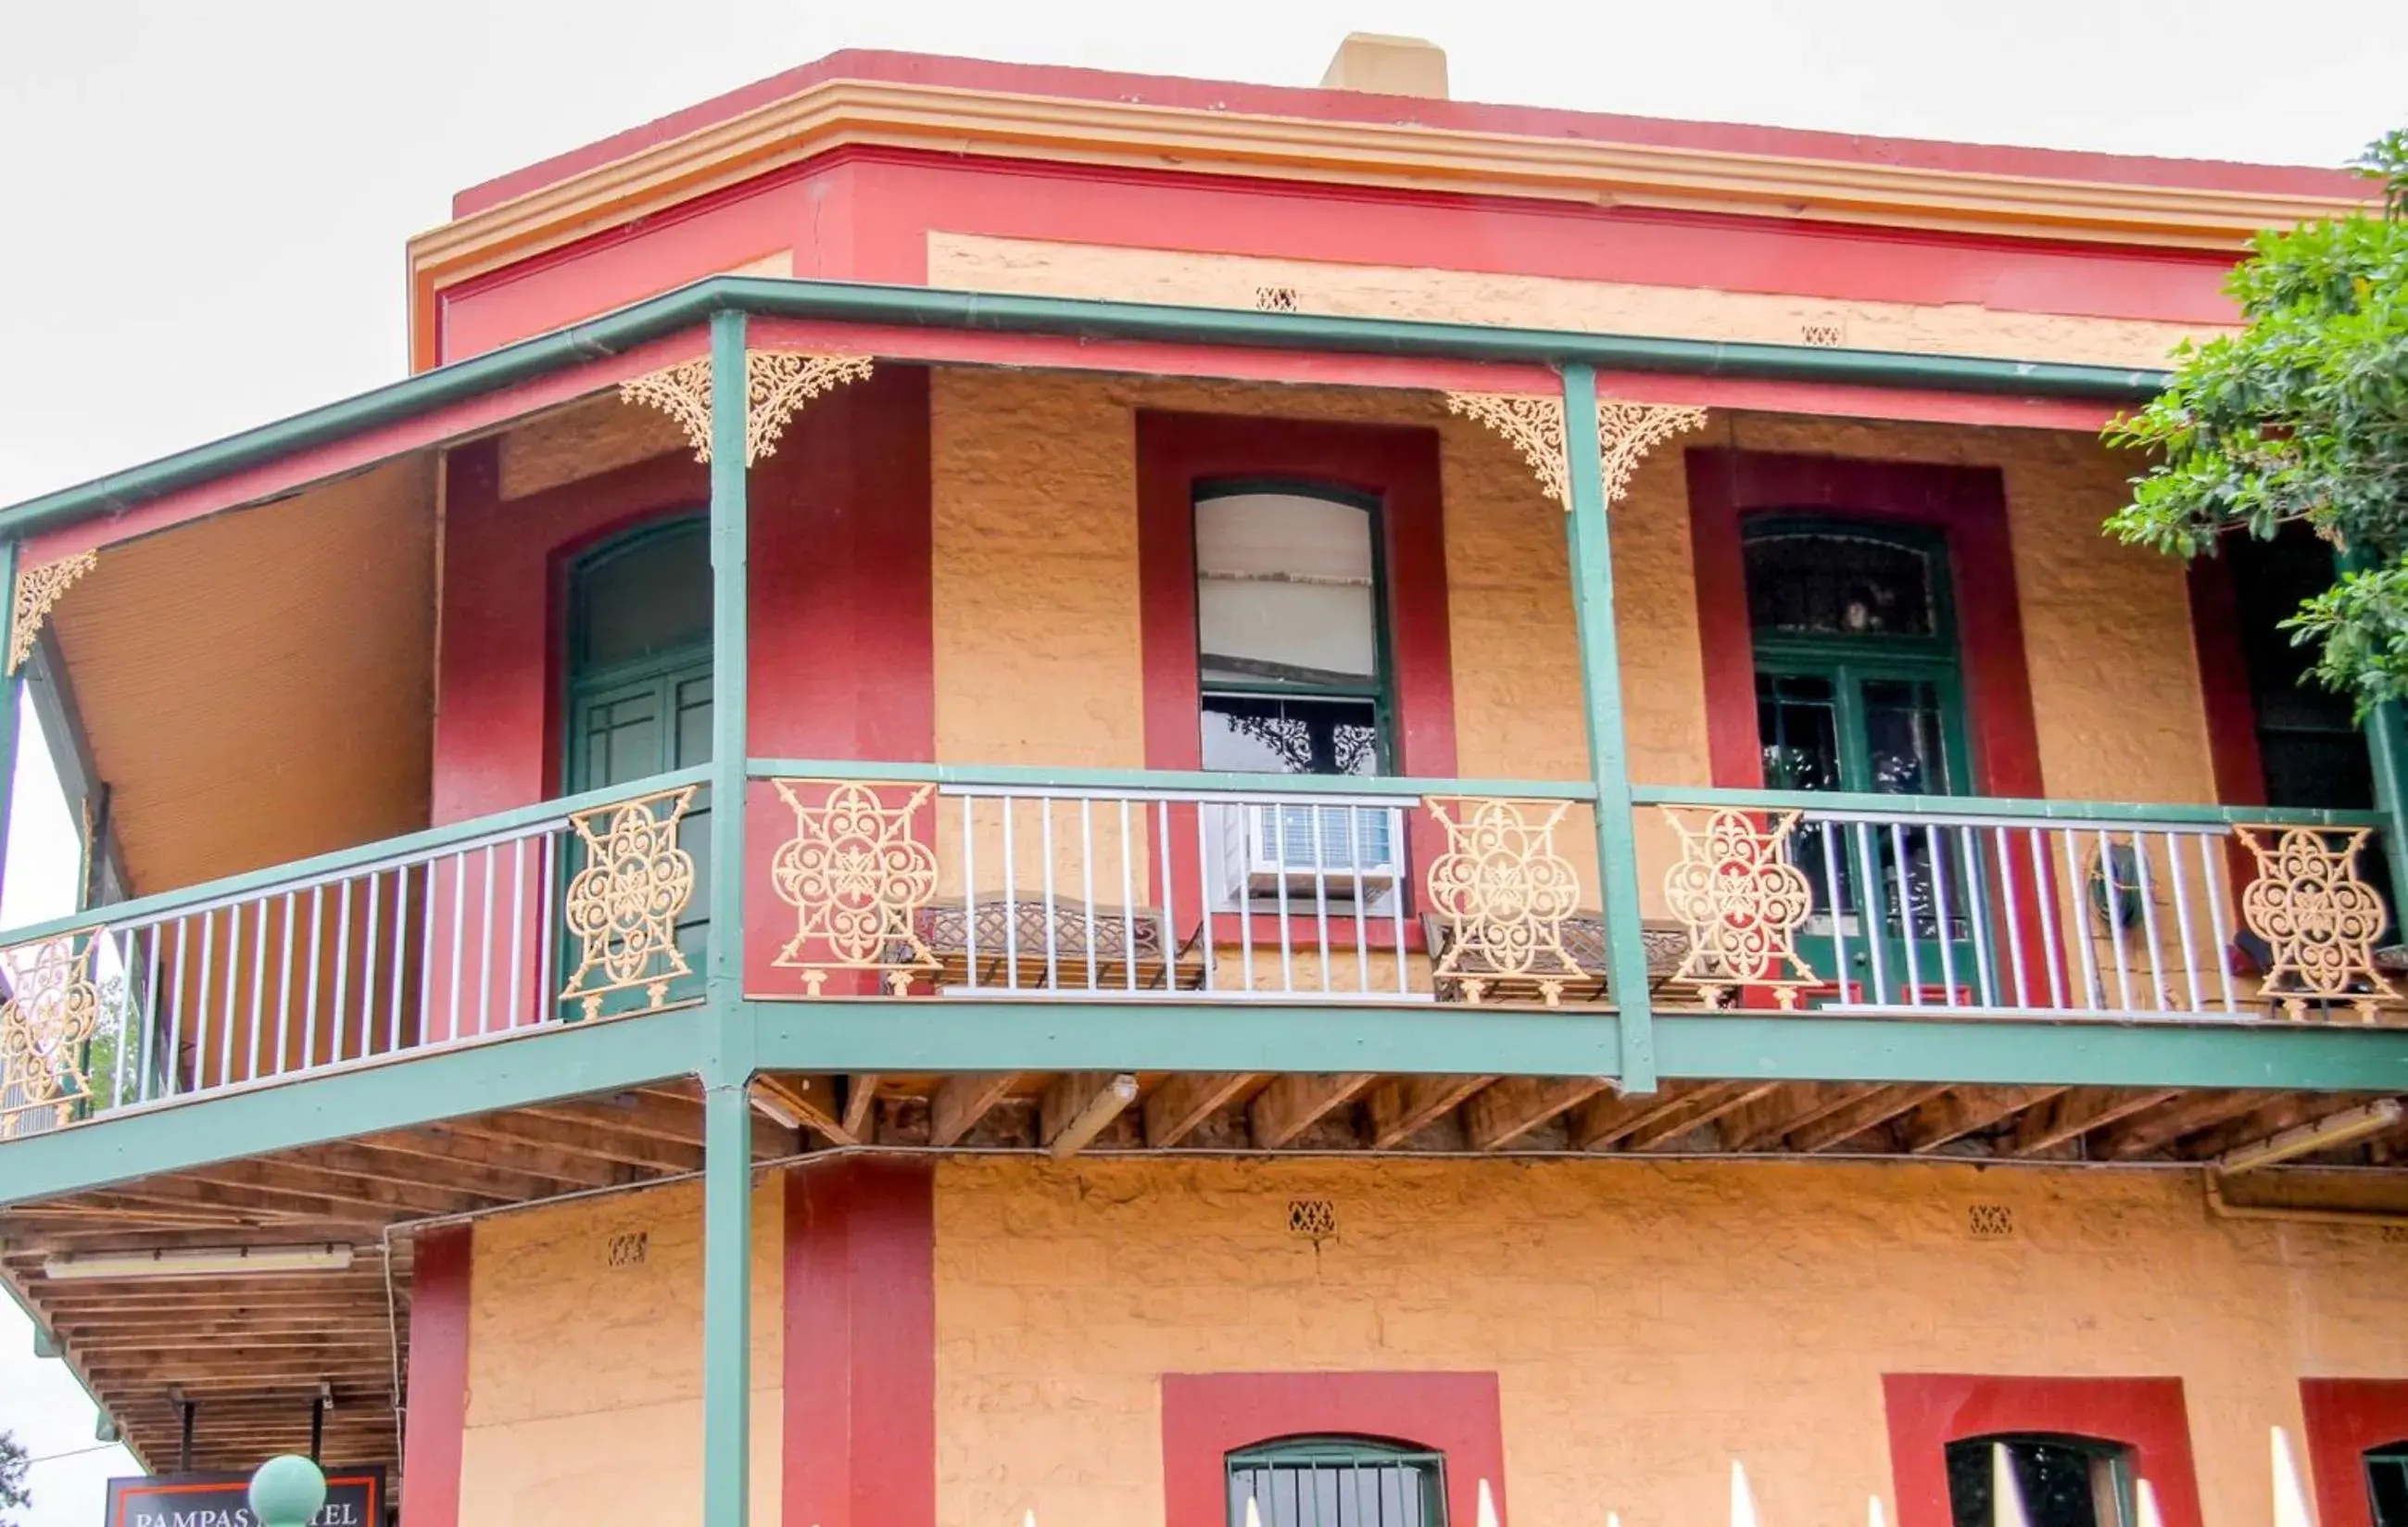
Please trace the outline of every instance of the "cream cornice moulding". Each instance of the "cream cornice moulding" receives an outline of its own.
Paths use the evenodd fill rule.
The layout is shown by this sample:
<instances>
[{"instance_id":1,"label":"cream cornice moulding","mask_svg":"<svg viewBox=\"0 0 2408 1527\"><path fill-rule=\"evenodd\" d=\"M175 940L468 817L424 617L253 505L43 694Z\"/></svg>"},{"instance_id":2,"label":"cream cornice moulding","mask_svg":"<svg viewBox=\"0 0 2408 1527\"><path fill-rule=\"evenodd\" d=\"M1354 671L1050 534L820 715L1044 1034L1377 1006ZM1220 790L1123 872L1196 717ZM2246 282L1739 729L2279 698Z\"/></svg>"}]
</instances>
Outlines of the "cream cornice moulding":
<instances>
[{"instance_id":1,"label":"cream cornice moulding","mask_svg":"<svg viewBox=\"0 0 2408 1527\"><path fill-rule=\"evenodd\" d=\"M2340 213L2366 204L2346 198L2093 181L1393 124L1238 113L869 80L834 79L497 204L418 236L408 247L415 285L439 286L838 147L865 144L1143 168L1197 171L1690 210L1713 210L2003 235L2237 251L2253 231Z\"/></svg>"}]
</instances>

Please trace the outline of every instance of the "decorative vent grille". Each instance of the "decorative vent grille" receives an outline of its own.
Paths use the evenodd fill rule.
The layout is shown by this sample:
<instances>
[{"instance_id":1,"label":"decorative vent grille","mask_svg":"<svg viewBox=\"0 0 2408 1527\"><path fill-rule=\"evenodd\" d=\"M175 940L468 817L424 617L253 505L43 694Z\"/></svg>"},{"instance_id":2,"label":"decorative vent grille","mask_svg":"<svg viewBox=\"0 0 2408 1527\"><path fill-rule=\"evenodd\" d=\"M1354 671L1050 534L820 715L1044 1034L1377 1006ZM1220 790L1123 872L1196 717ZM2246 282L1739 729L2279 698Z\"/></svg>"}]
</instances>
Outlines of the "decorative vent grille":
<instances>
[{"instance_id":1,"label":"decorative vent grille","mask_svg":"<svg viewBox=\"0 0 2408 1527\"><path fill-rule=\"evenodd\" d=\"M1978 1239L1998 1239L2012 1238L2016 1233L2013 1209L2008 1205L1997 1203L1974 1203L1968 1207L1968 1227L1971 1237Z\"/></svg>"},{"instance_id":2,"label":"decorative vent grille","mask_svg":"<svg viewBox=\"0 0 2408 1527\"><path fill-rule=\"evenodd\" d=\"M1291 286L1258 286L1255 290L1255 305L1260 310L1282 312L1295 312L1300 310L1297 290Z\"/></svg>"},{"instance_id":3,"label":"decorative vent grille","mask_svg":"<svg viewBox=\"0 0 2408 1527\"><path fill-rule=\"evenodd\" d=\"M648 1232L638 1232L612 1236L609 1240L608 1263L611 1268L620 1268L639 1265L645 1261L648 1248Z\"/></svg>"},{"instance_id":4,"label":"decorative vent grille","mask_svg":"<svg viewBox=\"0 0 2408 1527\"><path fill-rule=\"evenodd\" d=\"M1317 1241L1333 1236L1339 1228L1333 1202L1324 1199L1291 1200L1288 1210L1288 1227L1291 1233Z\"/></svg>"},{"instance_id":5,"label":"decorative vent grille","mask_svg":"<svg viewBox=\"0 0 2408 1527\"><path fill-rule=\"evenodd\" d=\"M1845 325L1836 319L1823 322L1810 322L1800 324L1800 339L1802 343L1809 346L1834 348L1842 346L1845 342Z\"/></svg>"}]
</instances>

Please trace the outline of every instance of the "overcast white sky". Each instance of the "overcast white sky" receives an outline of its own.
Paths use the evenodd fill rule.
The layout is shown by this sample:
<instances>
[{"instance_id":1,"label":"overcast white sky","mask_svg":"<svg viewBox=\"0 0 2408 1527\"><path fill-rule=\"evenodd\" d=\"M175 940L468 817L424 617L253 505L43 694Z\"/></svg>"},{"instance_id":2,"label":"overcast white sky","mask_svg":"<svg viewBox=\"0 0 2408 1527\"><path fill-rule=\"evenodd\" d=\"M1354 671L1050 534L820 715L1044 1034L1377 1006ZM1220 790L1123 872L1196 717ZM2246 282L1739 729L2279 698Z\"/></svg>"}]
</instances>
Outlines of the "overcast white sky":
<instances>
[{"instance_id":1,"label":"overcast white sky","mask_svg":"<svg viewBox=\"0 0 2408 1527\"><path fill-rule=\"evenodd\" d=\"M1448 50L1457 98L1887 134L2286 163L2339 164L2386 127L2408 124L2408 7L2400 0L2195 0L2145 6L2045 0L1983 7L1946 0L1689 0L1686 4L1473 5L1436 0L1221 0L1195 7L945 0L838 6L793 0L0 0L0 505L86 479L392 380L404 372L402 241L443 218L452 190L843 47L881 47L1283 84L1312 84L1348 29L1423 35ZM47 1452L90 1439L53 1363L34 1363L22 1318L0 1301L0 1419ZM33 1527L91 1527L108 1454L37 1466ZM73 873L56 850L10 853L6 918L24 922ZM21 793L20 835L42 815Z\"/></svg>"}]
</instances>

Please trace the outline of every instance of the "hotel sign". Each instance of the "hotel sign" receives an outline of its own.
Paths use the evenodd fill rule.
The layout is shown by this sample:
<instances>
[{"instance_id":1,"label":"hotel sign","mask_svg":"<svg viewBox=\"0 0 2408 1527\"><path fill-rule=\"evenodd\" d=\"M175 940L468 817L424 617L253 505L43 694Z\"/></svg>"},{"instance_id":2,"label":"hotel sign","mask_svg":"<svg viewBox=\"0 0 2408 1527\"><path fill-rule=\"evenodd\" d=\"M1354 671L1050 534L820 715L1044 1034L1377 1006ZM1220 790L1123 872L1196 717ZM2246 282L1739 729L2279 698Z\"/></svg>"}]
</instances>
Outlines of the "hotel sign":
<instances>
[{"instance_id":1,"label":"hotel sign","mask_svg":"<svg viewBox=\"0 0 2408 1527\"><path fill-rule=\"evenodd\" d=\"M179 1475L113 1478L108 1484L106 1527L260 1527L247 1499L251 1475L238 1473L195 1473ZM326 1469L327 1495L325 1505L312 1520L313 1527L383 1527L386 1503L383 1467Z\"/></svg>"}]
</instances>

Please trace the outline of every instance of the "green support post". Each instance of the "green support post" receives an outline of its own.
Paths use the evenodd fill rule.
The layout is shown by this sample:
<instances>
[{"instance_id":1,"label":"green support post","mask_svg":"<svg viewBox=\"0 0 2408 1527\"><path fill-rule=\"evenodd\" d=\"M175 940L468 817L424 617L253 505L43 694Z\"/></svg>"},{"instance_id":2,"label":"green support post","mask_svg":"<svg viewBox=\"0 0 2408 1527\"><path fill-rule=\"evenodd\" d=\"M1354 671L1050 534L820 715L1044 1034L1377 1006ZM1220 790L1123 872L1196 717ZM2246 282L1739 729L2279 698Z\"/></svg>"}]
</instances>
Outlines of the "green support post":
<instances>
[{"instance_id":1,"label":"green support post","mask_svg":"<svg viewBox=\"0 0 2408 1527\"><path fill-rule=\"evenodd\" d=\"M23 694L23 676L21 669L0 684L0 885L5 885L7 853L11 837L15 771ZM0 611L8 617L0 623L9 627L8 637L13 641L13 613L22 542L13 539L0 544Z\"/></svg>"},{"instance_id":2,"label":"green support post","mask_svg":"<svg viewBox=\"0 0 2408 1527\"><path fill-rule=\"evenodd\" d=\"M712 896L706 960L710 1047L702 1073L705 1093L704 1444L704 1527L746 1527L749 1516L750 1430L751 1057L742 996L744 845L748 679L747 342L745 314L732 310L713 313L710 327L711 396L710 531L713 577L713 740L710 870Z\"/></svg>"},{"instance_id":3,"label":"green support post","mask_svg":"<svg viewBox=\"0 0 2408 1527\"><path fill-rule=\"evenodd\" d=\"M2367 718L2364 728L2371 757L2374 804L2386 819L2383 835L2385 857L2395 898L2408 897L2408 725L2404 725L2401 706L2394 701L2378 706ZM2401 926L2401 908L2393 907L2395 930Z\"/></svg>"},{"instance_id":4,"label":"green support post","mask_svg":"<svg viewBox=\"0 0 2408 1527\"><path fill-rule=\"evenodd\" d=\"M1562 371L1570 497L1567 519L1589 754L1595 791L1595 814L1609 977L1620 1024L1620 1086L1627 1093L1655 1091L1657 1077L1646 957L1641 931L1634 810L1628 775L1607 509L1604 495L1595 372L1586 364L1571 364Z\"/></svg>"}]
</instances>

